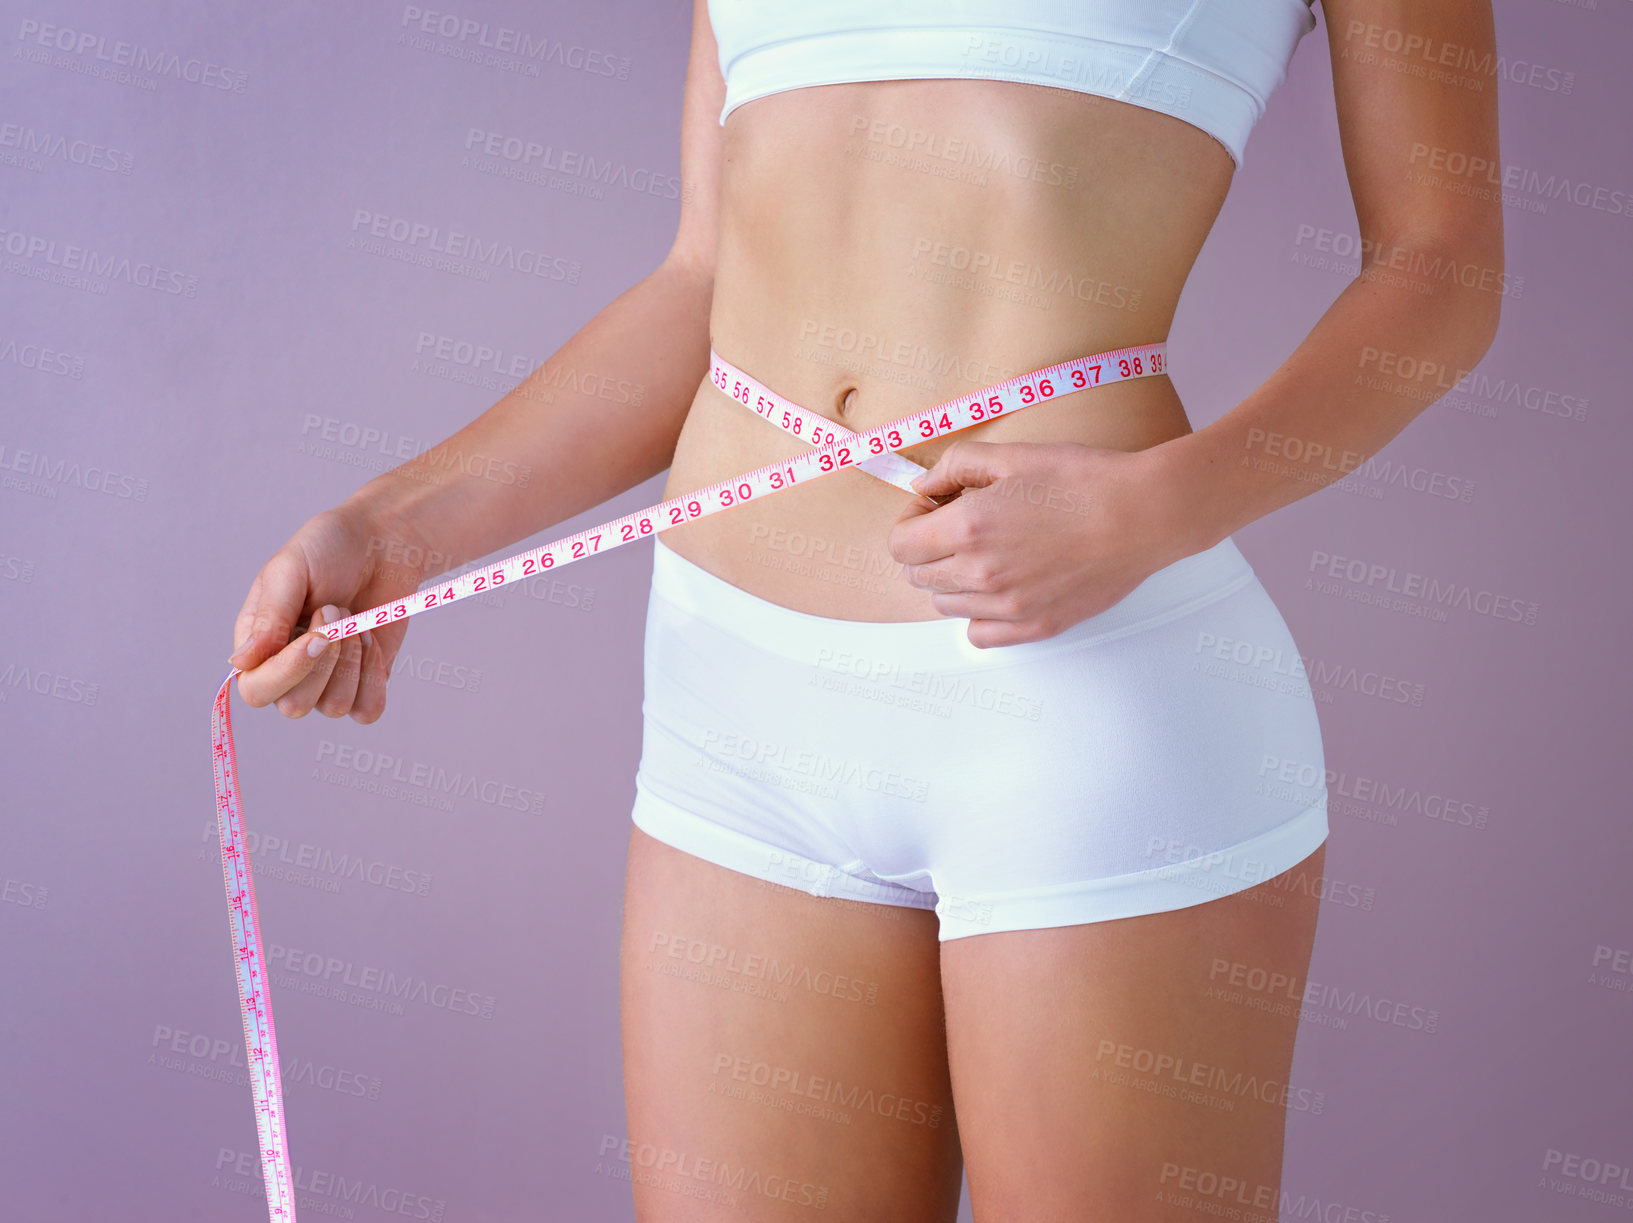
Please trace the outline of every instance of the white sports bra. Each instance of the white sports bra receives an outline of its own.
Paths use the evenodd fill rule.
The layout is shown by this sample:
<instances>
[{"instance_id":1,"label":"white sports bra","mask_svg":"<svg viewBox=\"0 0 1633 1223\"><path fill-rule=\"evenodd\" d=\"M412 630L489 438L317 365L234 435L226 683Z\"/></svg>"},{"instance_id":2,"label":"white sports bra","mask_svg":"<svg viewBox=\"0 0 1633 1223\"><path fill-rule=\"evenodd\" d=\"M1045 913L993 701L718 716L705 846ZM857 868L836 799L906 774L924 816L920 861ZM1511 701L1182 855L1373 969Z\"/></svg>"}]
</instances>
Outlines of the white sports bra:
<instances>
[{"instance_id":1,"label":"white sports bra","mask_svg":"<svg viewBox=\"0 0 1633 1223\"><path fill-rule=\"evenodd\" d=\"M707 0L726 92L720 123L742 103L784 90L843 82L943 78L979 78L1026 82L1095 94L1153 109L1190 123L1220 140L1240 168L1245 145L1302 37L1316 27L1309 0Z\"/></svg>"}]
</instances>

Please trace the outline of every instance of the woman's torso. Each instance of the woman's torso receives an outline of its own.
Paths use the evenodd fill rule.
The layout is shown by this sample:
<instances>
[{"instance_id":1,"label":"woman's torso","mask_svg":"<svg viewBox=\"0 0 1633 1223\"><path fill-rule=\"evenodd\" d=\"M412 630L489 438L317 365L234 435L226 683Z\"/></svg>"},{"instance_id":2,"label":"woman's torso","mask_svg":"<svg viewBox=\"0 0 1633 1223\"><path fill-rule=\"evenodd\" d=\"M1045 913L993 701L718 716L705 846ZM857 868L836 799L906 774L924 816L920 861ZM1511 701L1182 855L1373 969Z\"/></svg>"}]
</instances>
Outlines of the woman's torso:
<instances>
[{"instance_id":1,"label":"woman's torso","mask_svg":"<svg viewBox=\"0 0 1633 1223\"><path fill-rule=\"evenodd\" d=\"M720 355L790 400L857 432L1028 371L1080 356L1165 339L1182 286L1223 202L1234 170L1230 153L1210 135L1170 115L1096 95L1008 81L937 79L851 83L783 91L740 105L724 123L719 232L709 336ZM861 471L847 470L667 531L663 542L684 557L754 595L811 614L873 622L938 618L928 591L910 585L886 547L887 534L913 496ZM928 468L953 441L1063 441L1133 452L1191 431L1169 377L1159 374L1088 390L901 451ZM669 498L808 449L703 379L678 440L664 495Z\"/></svg>"}]
</instances>

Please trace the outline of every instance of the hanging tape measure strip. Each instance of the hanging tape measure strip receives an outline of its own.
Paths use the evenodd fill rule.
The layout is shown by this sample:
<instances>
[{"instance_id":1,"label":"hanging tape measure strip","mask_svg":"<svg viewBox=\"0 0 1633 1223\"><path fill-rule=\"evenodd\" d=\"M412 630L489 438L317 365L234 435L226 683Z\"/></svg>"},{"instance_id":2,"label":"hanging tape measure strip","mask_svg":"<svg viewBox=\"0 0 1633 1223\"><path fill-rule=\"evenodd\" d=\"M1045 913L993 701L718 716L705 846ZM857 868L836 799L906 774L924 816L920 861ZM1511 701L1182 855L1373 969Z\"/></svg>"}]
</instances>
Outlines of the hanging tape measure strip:
<instances>
[{"instance_id":1,"label":"hanging tape measure strip","mask_svg":"<svg viewBox=\"0 0 1633 1223\"><path fill-rule=\"evenodd\" d=\"M1065 395L1115 382L1167 372L1165 342L1099 353L1037 370L859 433L847 430L777 395L711 351L710 382L775 425L819 447L489 564L484 564L408 596L320 626L329 640L341 639L526 578L849 467L860 468L903 489L925 468L893 452ZM251 865L247 850L230 710L230 687L240 668L231 669L217 693L212 712L212 754L224 883L269 1217L275 1223L295 1223L295 1199L288 1152L277 1045Z\"/></svg>"}]
</instances>

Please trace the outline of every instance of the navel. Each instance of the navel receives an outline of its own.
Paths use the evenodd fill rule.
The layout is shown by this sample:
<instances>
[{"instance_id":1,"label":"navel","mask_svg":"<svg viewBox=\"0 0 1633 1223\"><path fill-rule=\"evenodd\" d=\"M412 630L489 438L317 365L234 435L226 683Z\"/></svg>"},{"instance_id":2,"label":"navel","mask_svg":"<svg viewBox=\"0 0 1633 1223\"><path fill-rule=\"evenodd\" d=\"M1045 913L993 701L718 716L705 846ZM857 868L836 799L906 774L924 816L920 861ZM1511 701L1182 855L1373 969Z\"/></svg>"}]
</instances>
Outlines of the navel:
<instances>
[{"instance_id":1,"label":"navel","mask_svg":"<svg viewBox=\"0 0 1633 1223\"><path fill-rule=\"evenodd\" d=\"M854 399L857 393L857 388L852 387L840 391L838 395L838 414L843 417L848 414L852 407Z\"/></svg>"}]
</instances>

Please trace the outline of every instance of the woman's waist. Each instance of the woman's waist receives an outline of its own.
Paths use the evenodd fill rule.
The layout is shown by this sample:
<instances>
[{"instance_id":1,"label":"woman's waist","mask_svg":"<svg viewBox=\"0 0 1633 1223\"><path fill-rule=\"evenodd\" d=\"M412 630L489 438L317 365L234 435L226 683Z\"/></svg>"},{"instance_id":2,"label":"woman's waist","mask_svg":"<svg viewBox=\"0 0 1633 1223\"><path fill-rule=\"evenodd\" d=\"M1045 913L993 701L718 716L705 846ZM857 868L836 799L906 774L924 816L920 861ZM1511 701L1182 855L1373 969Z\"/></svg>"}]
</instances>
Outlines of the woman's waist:
<instances>
[{"instance_id":1,"label":"woman's waist","mask_svg":"<svg viewBox=\"0 0 1633 1223\"><path fill-rule=\"evenodd\" d=\"M1168 376L1165 337L1126 329L1080 328L1071 338L1002 336L989 343L936 344L791 321L788 342L770 342L759 327L753 333L717 328L711 336L711 370L698 386L676 450L676 462L700 477L696 487L758 465L788 457L817 444L872 430L935 407L1003 391L1004 406L985 420L925 442L906 435L894 452L924 467L932 466L957 439L991 442L1059 442L1134 452L1192 431L1184 407ZM1018 380L1035 384L1016 393L1010 385Z\"/></svg>"},{"instance_id":2,"label":"woman's waist","mask_svg":"<svg viewBox=\"0 0 1633 1223\"><path fill-rule=\"evenodd\" d=\"M658 545L718 579L760 600L809 615L878 622L940 619L928 592L912 585L888 548L888 533L912 495L853 471L840 471L807 486L793 488L772 497L759 498L663 532ZM713 481L698 480L677 464L671 471L665 499Z\"/></svg>"},{"instance_id":3,"label":"woman's waist","mask_svg":"<svg viewBox=\"0 0 1633 1223\"><path fill-rule=\"evenodd\" d=\"M667 532L667 547L713 574L770 601L811 614L870 621L939 619L927 590L912 586L887 547L890 530L915 495L867 471L848 469L760 498ZM664 496L674 497L792 457L811 448L811 422L819 428L864 432L955 397L897 386L886 394L882 380L864 381L845 413L806 390L806 405L778 392L801 379L745 369L758 391L751 394L728 379L725 389L708 379L700 386L675 451ZM1060 394L933 441L900 447L895 453L922 467L931 467L954 440L1071 444L1136 451L1190 432L1189 422L1168 378L1142 375L1075 391L1061 380ZM1047 498L1050 507L1088 511L1088 490L1026 487L1019 495ZM765 395L799 409L806 422L750 407ZM1041 360L1018 371L1000 367L1003 374L1030 373L1051 363ZM836 387L856 388L856 372L851 369Z\"/></svg>"}]
</instances>

